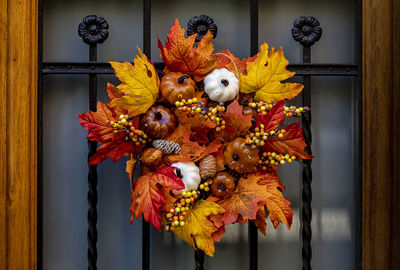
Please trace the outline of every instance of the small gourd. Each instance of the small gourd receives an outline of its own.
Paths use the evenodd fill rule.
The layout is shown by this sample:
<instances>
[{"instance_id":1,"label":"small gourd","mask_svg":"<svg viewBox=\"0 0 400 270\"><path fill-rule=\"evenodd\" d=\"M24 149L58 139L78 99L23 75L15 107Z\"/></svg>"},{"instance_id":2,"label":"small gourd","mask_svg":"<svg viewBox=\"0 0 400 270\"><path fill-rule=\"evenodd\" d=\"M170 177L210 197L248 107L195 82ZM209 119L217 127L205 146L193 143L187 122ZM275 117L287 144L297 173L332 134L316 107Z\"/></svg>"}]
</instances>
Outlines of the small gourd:
<instances>
[{"instance_id":1,"label":"small gourd","mask_svg":"<svg viewBox=\"0 0 400 270\"><path fill-rule=\"evenodd\" d=\"M186 75L180 72L170 72L163 76L160 83L160 88L162 96L171 104L175 104L175 102L181 99L187 100L193 98L195 94L196 85L194 81L190 77L189 75Z\"/></svg>"},{"instance_id":2,"label":"small gourd","mask_svg":"<svg viewBox=\"0 0 400 270\"><path fill-rule=\"evenodd\" d=\"M213 195L219 197L225 197L230 195L234 192L235 188L235 181L234 179L229 173L225 172L220 172L216 174L214 178L211 186L211 190Z\"/></svg>"},{"instance_id":3,"label":"small gourd","mask_svg":"<svg viewBox=\"0 0 400 270\"><path fill-rule=\"evenodd\" d=\"M169 109L159 105L160 106L154 106L149 109L142 117L140 121L140 125L141 129L153 139L163 139L167 137L172 134L176 127L177 123L177 118Z\"/></svg>"},{"instance_id":4,"label":"small gourd","mask_svg":"<svg viewBox=\"0 0 400 270\"><path fill-rule=\"evenodd\" d=\"M141 156L141 166L144 166L149 168L153 170L155 170L161 165L162 161L163 152L161 150L154 148L147 148L143 153Z\"/></svg>"},{"instance_id":5,"label":"small gourd","mask_svg":"<svg viewBox=\"0 0 400 270\"><path fill-rule=\"evenodd\" d=\"M237 138L229 143L224 151L224 155L225 161L229 168L241 174L248 172L252 172L256 170L256 166L259 161L259 153L257 149L252 149L250 145L246 144L246 140L243 138Z\"/></svg>"},{"instance_id":6,"label":"small gourd","mask_svg":"<svg viewBox=\"0 0 400 270\"><path fill-rule=\"evenodd\" d=\"M234 74L225 68L216 69L204 78L204 90L207 94L211 100L218 102L224 102L233 100L237 96L239 92L239 81Z\"/></svg>"},{"instance_id":7,"label":"small gourd","mask_svg":"<svg viewBox=\"0 0 400 270\"><path fill-rule=\"evenodd\" d=\"M180 178L181 178L185 186L185 188L181 190L173 190L173 193L178 194L180 194L185 191L185 192L190 191L197 190L198 187L201 181L199 170L199 169L194 162L177 162L172 164L169 166L176 167L175 174Z\"/></svg>"}]
</instances>

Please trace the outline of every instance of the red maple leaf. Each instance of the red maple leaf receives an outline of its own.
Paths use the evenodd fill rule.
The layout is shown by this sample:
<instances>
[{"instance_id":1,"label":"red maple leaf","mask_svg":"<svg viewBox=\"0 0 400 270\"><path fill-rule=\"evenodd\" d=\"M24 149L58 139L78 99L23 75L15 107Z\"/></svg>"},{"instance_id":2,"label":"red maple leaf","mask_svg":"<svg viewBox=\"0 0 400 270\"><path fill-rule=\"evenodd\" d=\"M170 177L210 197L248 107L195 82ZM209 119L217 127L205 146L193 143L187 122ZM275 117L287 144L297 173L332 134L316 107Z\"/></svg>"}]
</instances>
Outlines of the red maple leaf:
<instances>
[{"instance_id":1,"label":"red maple leaf","mask_svg":"<svg viewBox=\"0 0 400 270\"><path fill-rule=\"evenodd\" d=\"M295 123L291 124L285 128L286 132L284 133L282 138L274 136L270 136L265 142L265 144L262 149L266 152L275 152L283 154L287 153L302 159L310 159L314 157L308 154L304 151L306 144L304 138L302 134L302 128L299 127L299 122Z\"/></svg>"},{"instance_id":2,"label":"red maple leaf","mask_svg":"<svg viewBox=\"0 0 400 270\"><path fill-rule=\"evenodd\" d=\"M177 190L183 189L185 187L181 179L174 174L175 167L166 166L150 174L144 175L137 179L134 185L131 198L132 204L130 209L131 213L131 222L133 222L134 218L139 219L142 214L143 214L145 220L152 223L152 224L157 230L161 231L161 215L162 207L165 202L165 199L162 188L171 188Z\"/></svg>"},{"instance_id":3,"label":"red maple leaf","mask_svg":"<svg viewBox=\"0 0 400 270\"><path fill-rule=\"evenodd\" d=\"M260 114L258 114L256 125L258 128L262 123L264 126L264 130L267 134L271 131L276 129L285 119L284 108L285 100L282 100L275 104L275 105L266 115Z\"/></svg>"},{"instance_id":4,"label":"red maple leaf","mask_svg":"<svg viewBox=\"0 0 400 270\"><path fill-rule=\"evenodd\" d=\"M143 145L137 145L131 141L126 141L125 139L126 135L125 132L117 132L111 140L106 142L99 147L94 155L91 156L89 160L89 165L95 165L99 163L108 158L112 158L115 164L122 156L131 154L135 155L139 153Z\"/></svg>"},{"instance_id":5,"label":"red maple leaf","mask_svg":"<svg viewBox=\"0 0 400 270\"><path fill-rule=\"evenodd\" d=\"M89 135L87 137L88 140L95 141L105 142L110 140L114 138L113 128L110 124L111 121L117 120L120 115L123 114L123 111L118 109L112 108L107 104L101 103L103 102L98 102L97 107L97 112L90 111L87 113L83 113L78 115L81 124L85 129L89 131Z\"/></svg>"}]
</instances>

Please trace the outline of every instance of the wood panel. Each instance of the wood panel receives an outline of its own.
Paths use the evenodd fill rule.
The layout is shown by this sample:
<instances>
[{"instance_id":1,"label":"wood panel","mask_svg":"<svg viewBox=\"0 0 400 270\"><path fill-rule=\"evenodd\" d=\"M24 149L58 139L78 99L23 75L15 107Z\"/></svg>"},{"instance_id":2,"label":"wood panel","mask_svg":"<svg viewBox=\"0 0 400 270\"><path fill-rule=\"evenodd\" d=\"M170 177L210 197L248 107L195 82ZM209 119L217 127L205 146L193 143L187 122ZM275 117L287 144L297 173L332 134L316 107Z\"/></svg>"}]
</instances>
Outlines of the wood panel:
<instances>
[{"instance_id":1,"label":"wood panel","mask_svg":"<svg viewBox=\"0 0 400 270\"><path fill-rule=\"evenodd\" d=\"M399 165L397 161L399 154L399 96L399 47L399 8L397 0L363 0L363 134L363 162L362 171L363 177L362 198L362 265L364 270L380 269L400 269L399 260L399 232L397 228L400 214L399 203Z\"/></svg>"},{"instance_id":2,"label":"wood panel","mask_svg":"<svg viewBox=\"0 0 400 270\"><path fill-rule=\"evenodd\" d=\"M0 268L8 270L29 270L36 269L37 255L36 249L37 241L36 231L37 225L37 112L37 68L38 4L37 0L0 0L0 7L0 69L0 84L1 88L0 101L0 151L1 155L0 170Z\"/></svg>"}]
</instances>

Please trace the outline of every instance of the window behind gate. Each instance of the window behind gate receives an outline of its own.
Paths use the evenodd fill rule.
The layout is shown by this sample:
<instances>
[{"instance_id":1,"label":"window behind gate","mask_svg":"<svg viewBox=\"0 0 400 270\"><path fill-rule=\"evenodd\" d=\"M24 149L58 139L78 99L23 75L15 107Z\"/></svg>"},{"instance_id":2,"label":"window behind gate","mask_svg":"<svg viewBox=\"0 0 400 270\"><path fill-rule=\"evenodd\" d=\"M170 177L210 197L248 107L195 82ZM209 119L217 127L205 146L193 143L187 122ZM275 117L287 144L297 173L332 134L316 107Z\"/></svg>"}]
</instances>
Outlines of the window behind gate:
<instances>
[{"instance_id":1,"label":"window behind gate","mask_svg":"<svg viewBox=\"0 0 400 270\"><path fill-rule=\"evenodd\" d=\"M107 61L132 61L138 46L151 55L152 61L161 62L155 38L167 35L175 17L184 25L194 16L204 14L213 18L218 28L218 37L213 41L216 51L228 48L238 57L247 57L256 52L260 43L266 41L270 46L283 47L290 64L289 69L297 72L294 80L305 84L304 94L293 101L294 105L306 104L312 107L312 118L303 119L306 140L312 140L312 152L316 157L311 164L291 164L289 169L279 172L283 183L288 187L284 195L292 204L294 214L292 230L288 231L282 225L276 230L267 222L267 237L255 233L251 227L243 224L230 226L222 241L216 244L215 258L205 258L204 269L311 269L358 269L359 215L359 130L360 60L359 3L345 0L296 1L284 0L246 1L196 0L143 1L136 0L94 1L43 1L42 30L43 42L42 47L43 61L41 65L43 78L40 90L42 94L41 129L43 154L41 158L42 169L39 180L42 187L39 197L43 207L40 213L43 230L39 233L41 253L40 265L45 269L96 269L136 269L170 269L185 270L194 268L201 269L202 258L194 256L192 249L168 233L160 233L136 220L133 226L129 223L130 188L123 161L113 166L111 159L96 168L87 167L88 147L86 133L80 126L76 116L95 104L96 100L107 101L106 82L118 84ZM93 14L101 16L109 23L109 36L105 42L90 49L77 34L77 27L84 17ZM312 16L319 21L323 32L321 39L309 48L294 40L291 30L294 21L302 16Z\"/></svg>"}]
</instances>

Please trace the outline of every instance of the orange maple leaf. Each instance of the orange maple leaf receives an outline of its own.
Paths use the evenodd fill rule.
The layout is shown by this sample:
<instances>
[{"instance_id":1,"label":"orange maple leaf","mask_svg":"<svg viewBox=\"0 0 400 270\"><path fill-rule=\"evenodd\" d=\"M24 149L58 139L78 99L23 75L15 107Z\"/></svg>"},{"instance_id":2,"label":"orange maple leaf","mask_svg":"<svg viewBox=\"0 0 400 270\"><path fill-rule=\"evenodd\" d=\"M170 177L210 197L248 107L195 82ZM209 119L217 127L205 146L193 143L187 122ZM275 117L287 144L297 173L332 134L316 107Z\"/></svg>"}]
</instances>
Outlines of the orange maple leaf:
<instances>
[{"instance_id":1,"label":"orange maple leaf","mask_svg":"<svg viewBox=\"0 0 400 270\"><path fill-rule=\"evenodd\" d=\"M197 47L194 47L194 43L197 35L192 35L185 39L185 29L181 28L177 19L176 18L175 22L167 36L167 40L164 48L159 38L158 41L158 46L161 52L162 58L169 70L179 71L186 74L190 74L196 82L200 81L208 74L217 67L217 60L213 53L214 49L212 43L213 37L210 31L208 31L201 41L197 43Z\"/></svg>"},{"instance_id":2,"label":"orange maple leaf","mask_svg":"<svg viewBox=\"0 0 400 270\"><path fill-rule=\"evenodd\" d=\"M227 108L226 112L225 112L223 117L226 122L227 127L232 127L236 129L236 131L240 134L246 133L252 125L251 121L252 117L252 115L251 114L245 115L243 113L243 106L239 105L239 104L235 99Z\"/></svg>"},{"instance_id":3,"label":"orange maple leaf","mask_svg":"<svg viewBox=\"0 0 400 270\"><path fill-rule=\"evenodd\" d=\"M125 94L122 91L112 84L111 83L107 83L107 92L110 100L111 102L113 100L121 97Z\"/></svg>"},{"instance_id":4,"label":"orange maple leaf","mask_svg":"<svg viewBox=\"0 0 400 270\"><path fill-rule=\"evenodd\" d=\"M292 212L290 208L290 203L283 196L281 191L284 187L280 182L276 173L269 173L255 172L257 173L248 174L248 178L241 178L235 191L233 194L220 200L214 197L207 198L212 201L217 201L225 210L225 214L213 217L214 224L218 227L235 223L240 221L255 220L260 207L264 206L268 209L271 220L276 228L280 221L281 221L290 227L292 220Z\"/></svg>"},{"instance_id":5,"label":"orange maple leaf","mask_svg":"<svg viewBox=\"0 0 400 270\"><path fill-rule=\"evenodd\" d=\"M145 220L152 223L153 226L160 231L161 229L161 209L165 201L164 193L160 189L161 186L165 188L171 188L177 190L183 189L185 187L181 179L174 174L175 167L166 166L150 174L144 175L137 179L133 188L131 198L132 204L130 209L131 211L131 221L132 223L135 216L137 220L143 214Z\"/></svg>"},{"instance_id":6,"label":"orange maple leaf","mask_svg":"<svg viewBox=\"0 0 400 270\"><path fill-rule=\"evenodd\" d=\"M164 156L164 160L167 164L171 164L179 161L183 162L187 161L191 161L201 156L205 150L207 146L201 146L196 142L191 141L190 138L191 134L191 130L190 126L180 124L171 135L167 140L177 143L180 145L181 150L179 154L171 155Z\"/></svg>"},{"instance_id":7,"label":"orange maple leaf","mask_svg":"<svg viewBox=\"0 0 400 270\"><path fill-rule=\"evenodd\" d=\"M240 59L234 56L234 54L229 50L226 50L215 53L218 61L218 68L226 68L232 72L237 76L236 72L245 73L246 73L246 66L248 62L252 62L256 59L256 55L252 57Z\"/></svg>"},{"instance_id":8,"label":"orange maple leaf","mask_svg":"<svg viewBox=\"0 0 400 270\"><path fill-rule=\"evenodd\" d=\"M262 149L266 152L277 152L283 154L287 153L302 159L311 159L314 157L308 154L304 151L306 144L304 138L302 134L302 128L299 127L300 123L296 121L296 123L291 124L285 128L286 132L284 133L282 139L275 136L269 137L265 142L265 144Z\"/></svg>"}]
</instances>

